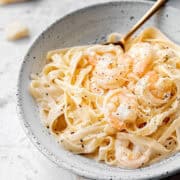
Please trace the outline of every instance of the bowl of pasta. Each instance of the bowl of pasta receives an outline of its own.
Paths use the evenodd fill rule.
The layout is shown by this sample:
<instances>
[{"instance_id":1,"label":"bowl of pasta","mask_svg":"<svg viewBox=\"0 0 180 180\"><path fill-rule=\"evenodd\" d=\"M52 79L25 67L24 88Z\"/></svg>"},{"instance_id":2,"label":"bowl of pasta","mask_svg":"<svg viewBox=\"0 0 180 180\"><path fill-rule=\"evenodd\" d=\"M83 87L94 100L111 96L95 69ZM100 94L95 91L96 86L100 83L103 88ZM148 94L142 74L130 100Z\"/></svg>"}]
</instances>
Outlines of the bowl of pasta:
<instances>
[{"instance_id":1,"label":"bowl of pasta","mask_svg":"<svg viewBox=\"0 0 180 180\"><path fill-rule=\"evenodd\" d=\"M180 14L179 10L169 7L165 7L145 24L135 36L127 41L124 52L120 46L100 44L107 39L112 42L119 38L148 10L152 3L145 1L129 1L109 2L88 7L72 13L55 22L38 37L29 50L24 60L19 74L18 89L18 108L21 121L27 135L40 151L56 164L81 176L96 179L138 179L161 178L180 171L180 115L180 45L180 35L179 31L180 21L174 21Z\"/></svg>"}]
</instances>

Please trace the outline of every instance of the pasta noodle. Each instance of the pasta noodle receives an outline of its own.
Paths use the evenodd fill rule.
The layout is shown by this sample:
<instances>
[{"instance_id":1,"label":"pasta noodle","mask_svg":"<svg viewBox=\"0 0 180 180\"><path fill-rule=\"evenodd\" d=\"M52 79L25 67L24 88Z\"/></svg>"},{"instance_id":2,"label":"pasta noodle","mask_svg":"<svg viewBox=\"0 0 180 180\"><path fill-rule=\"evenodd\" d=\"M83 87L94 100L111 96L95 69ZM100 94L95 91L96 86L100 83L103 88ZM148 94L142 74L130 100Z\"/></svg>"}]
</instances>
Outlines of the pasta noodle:
<instances>
[{"instance_id":1,"label":"pasta noodle","mask_svg":"<svg viewBox=\"0 0 180 180\"><path fill-rule=\"evenodd\" d=\"M41 119L62 146L66 149L76 154L81 154L95 159L99 161L103 161L107 164L127 168L138 168L158 161L180 150L180 113L179 109L180 97L180 47L169 40L158 30L154 28L147 28L136 37L129 40L125 45L125 52L118 46L112 45L96 45L82 46L50 51L47 55L47 63L40 74L32 75L32 80L30 86L30 91L32 95L36 100L39 106ZM119 38L119 33L110 34L108 41L112 42Z\"/></svg>"}]
</instances>

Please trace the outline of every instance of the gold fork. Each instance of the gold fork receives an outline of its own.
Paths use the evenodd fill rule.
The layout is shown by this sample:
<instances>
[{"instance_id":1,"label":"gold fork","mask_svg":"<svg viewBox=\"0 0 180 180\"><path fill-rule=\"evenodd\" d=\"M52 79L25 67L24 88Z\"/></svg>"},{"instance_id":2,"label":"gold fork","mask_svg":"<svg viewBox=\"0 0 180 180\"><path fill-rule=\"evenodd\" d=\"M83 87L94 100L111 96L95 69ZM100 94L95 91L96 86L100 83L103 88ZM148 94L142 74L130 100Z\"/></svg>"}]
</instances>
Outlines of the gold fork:
<instances>
[{"instance_id":1,"label":"gold fork","mask_svg":"<svg viewBox=\"0 0 180 180\"><path fill-rule=\"evenodd\" d=\"M124 35L122 37L120 41L114 42L108 42L104 43L104 45L108 45L110 44L117 45L121 46L123 50L125 50L125 46L124 45L127 40L143 25L147 20L151 17L164 5L167 0L157 0L156 2L146 13L131 29Z\"/></svg>"}]
</instances>

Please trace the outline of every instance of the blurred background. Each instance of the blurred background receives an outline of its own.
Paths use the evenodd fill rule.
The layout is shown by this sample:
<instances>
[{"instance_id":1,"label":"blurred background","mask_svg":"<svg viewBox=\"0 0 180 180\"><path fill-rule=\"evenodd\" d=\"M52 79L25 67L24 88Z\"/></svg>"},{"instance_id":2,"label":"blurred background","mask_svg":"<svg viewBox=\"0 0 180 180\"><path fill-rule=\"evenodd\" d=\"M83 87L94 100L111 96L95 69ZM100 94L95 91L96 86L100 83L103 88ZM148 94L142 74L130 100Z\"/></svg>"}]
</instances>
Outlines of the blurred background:
<instances>
[{"instance_id":1,"label":"blurred background","mask_svg":"<svg viewBox=\"0 0 180 180\"><path fill-rule=\"evenodd\" d=\"M56 20L68 13L80 8L93 4L103 2L108 2L111 0L31 0L21 3L14 3L6 5L0 5L0 93L0 128L0 180L74 180L83 179L67 171L59 168L42 155L31 143L22 130L16 111L16 86L19 69L24 56L27 50L36 37L49 25ZM20 22L19 26L23 27L25 32L24 36L28 35L26 30L29 29L29 36L17 41L10 41L6 39L11 35L12 35L8 28L9 24L11 25L15 22ZM180 0L169 0L168 5L172 6L180 10ZM173 180L180 179L180 175L167 178ZM6 1L4 0L0 0L0 4ZM13 28L18 28L15 24Z\"/></svg>"}]
</instances>

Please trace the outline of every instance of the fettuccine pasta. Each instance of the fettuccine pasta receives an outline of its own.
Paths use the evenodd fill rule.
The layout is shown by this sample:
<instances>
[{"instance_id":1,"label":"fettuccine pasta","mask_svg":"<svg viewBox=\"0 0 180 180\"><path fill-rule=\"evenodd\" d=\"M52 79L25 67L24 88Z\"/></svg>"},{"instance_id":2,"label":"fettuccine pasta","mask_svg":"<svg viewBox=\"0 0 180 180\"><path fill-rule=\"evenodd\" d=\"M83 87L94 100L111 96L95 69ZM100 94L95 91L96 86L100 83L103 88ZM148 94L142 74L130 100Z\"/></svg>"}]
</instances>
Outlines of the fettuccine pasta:
<instances>
[{"instance_id":1,"label":"fettuccine pasta","mask_svg":"<svg viewBox=\"0 0 180 180\"><path fill-rule=\"evenodd\" d=\"M127 168L138 168L158 161L180 150L180 78L180 47L175 44L168 39L158 30L154 28L148 28L143 31L136 37L129 40L125 45L125 53L119 46L111 45L96 45L82 46L50 51L47 55L47 63L44 67L41 73L32 75L32 80L30 86L30 92L39 105L40 115L43 122L64 148L76 154L81 154L99 161L103 161L107 164ZM117 33L109 36L108 40L112 42L119 36Z\"/></svg>"}]
</instances>

